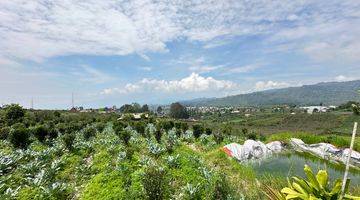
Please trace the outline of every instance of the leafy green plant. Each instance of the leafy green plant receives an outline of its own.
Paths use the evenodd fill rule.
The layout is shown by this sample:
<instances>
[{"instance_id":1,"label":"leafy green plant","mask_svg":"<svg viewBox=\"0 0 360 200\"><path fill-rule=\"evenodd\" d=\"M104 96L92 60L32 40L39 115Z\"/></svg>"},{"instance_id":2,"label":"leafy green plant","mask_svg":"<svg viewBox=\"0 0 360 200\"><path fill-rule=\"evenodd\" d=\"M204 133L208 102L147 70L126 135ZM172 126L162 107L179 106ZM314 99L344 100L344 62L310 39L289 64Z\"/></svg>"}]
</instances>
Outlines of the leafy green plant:
<instances>
[{"instance_id":1,"label":"leafy green plant","mask_svg":"<svg viewBox=\"0 0 360 200\"><path fill-rule=\"evenodd\" d=\"M16 104L12 104L5 107L5 119L9 125L11 125L18 122L22 122L21 121L25 115L25 111L20 105Z\"/></svg>"},{"instance_id":2,"label":"leafy green plant","mask_svg":"<svg viewBox=\"0 0 360 200\"><path fill-rule=\"evenodd\" d=\"M102 133L104 130L106 126L106 124L102 122L98 122L96 125L96 128L99 133Z\"/></svg>"},{"instance_id":3,"label":"leafy green plant","mask_svg":"<svg viewBox=\"0 0 360 200\"><path fill-rule=\"evenodd\" d=\"M91 125L90 127L86 127L83 131L83 135L85 139L85 140L89 140L91 138L95 137L96 133L97 130L93 127Z\"/></svg>"},{"instance_id":4,"label":"leafy green plant","mask_svg":"<svg viewBox=\"0 0 360 200\"><path fill-rule=\"evenodd\" d=\"M27 147L30 143L30 135L29 131L23 124L19 123L12 125L9 135L9 140L13 145L14 147L19 148L27 148Z\"/></svg>"},{"instance_id":5,"label":"leafy green plant","mask_svg":"<svg viewBox=\"0 0 360 200\"><path fill-rule=\"evenodd\" d=\"M1 127L0 130L0 140L2 140L7 139L10 131L10 127Z\"/></svg>"},{"instance_id":6,"label":"leafy green plant","mask_svg":"<svg viewBox=\"0 0 360 200\"><path fill-rule=\"evenodd\" d=\"M246 137L248 138L246 139L257 140L258 139L258 135L254 132L250 132Z\"/></svg>"},{"instance_id":7,"label":"leafy green plant","mask_svg":"<svg viewBox=\"0 0 360 200\"><path fill-rule=\"evenodd\" d=\"M193 128L193 134L195 138L199 138L204 131L204 127L200 124L194 124L192 128Z\"/></svg>"},{"instance_id":8,"label":"leafy green plant","mask_svg":"<svg viewBox=\"0 0 360 200\"><path fill-rule=\"evenodd\" d=\"M223 174L219 174L215 179L212 193L211 198L212 199L216 200L221 199L227 199L232 196L233 192L232 189L226 179L226 176Z\"/></svg>"},{"instance_id":9,"label":"leafy green plant","mask_svg":"<svg viewBox=\"0 0 360 200\"><path fill-rule=\"evenodd\" d=\"M63 135L62 140L65 146L68 150L72 150L73 148L74 138L75 140L75 134L71 134L67 133L68 134Z\"/></svg>"},{"instance_id":10,"label":"leafy green plant","mask_svg":"<svg viewBox=\"0 0 360 200\"><path fill-rule=\"evenodd\" d=\"M315 175L309 166L305 164L304 171L307 177L307 180L297 177L292 177L292 182L288 181L288 187L284 188L279 192L268 187L264 190L269 199L276 200L300 199L305 200L318 200L322 199L327 200L339 200L343 199L354 200L359 200L360 198L346 194L342 198L341 193L342 182L340 179L335 181L332 187L329 186L329 178L327 172L324 170L319 170L317 174ZM345 193L347 193L350 182L349 178L346 182Z\"/></svg>"},{"instance_id":11,"label":"leafy green plant","mask_svg":"<svg viewBox=\"0 0 360 200\"><path fill-rule=\"evenodd\" d=\"M142 181L143 186L145 190L145 194L147 199L154 200L160 200L165 199L168 195L168 188L169 182L167 177L168 173L162 168L160 168L156 166L149 166L145 171Z\"/></svg>"},{"instance_id":12,"label":"leafy green plant","mask_svg":"<svg viewBox=\"0 0 360 200\"><path fill-rule=\"evenodd\" d=\"M214 139L217 144L221 144L219 143L223 142L224 138L223 134L220 132L214 132L213 136L214 134Z\"/></svg>"},{"instance_id":13,"label":"leafy green plant","mask_svg":"<svg viewBox=\"0 0 360 200\"><path fill-rule=\"evenodd\" d=\"M128 145L131 138L131 132L128 130L124 129L120 131L115 133L118 135L125 145Z\"/></svg>"},{"instance_id":14,"label":"leafy green plant","mask_svg":"<svg viewBox=\"0 0 360 200\"><path fill-rule=\"evenodd\" d=\"M47 127L46 127L43 125L39 125L31 129L32 134L41 142L44 142L49 131L48 131Z\"/></svg>"}]
</instances>

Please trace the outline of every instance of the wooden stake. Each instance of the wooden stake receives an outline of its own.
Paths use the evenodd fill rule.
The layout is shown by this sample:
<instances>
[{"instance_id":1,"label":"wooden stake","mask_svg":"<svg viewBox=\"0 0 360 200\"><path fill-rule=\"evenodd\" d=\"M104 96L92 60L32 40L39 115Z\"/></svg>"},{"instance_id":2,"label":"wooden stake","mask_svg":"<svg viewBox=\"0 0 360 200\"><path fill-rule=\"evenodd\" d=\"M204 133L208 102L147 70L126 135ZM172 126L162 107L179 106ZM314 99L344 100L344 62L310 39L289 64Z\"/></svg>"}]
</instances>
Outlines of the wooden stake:
<instances>
[{"instance_id":1,"label":"wooden stake","mask_svg":"<svg viewBox=\"0 0 360 200\"><path fill-rule=\"evenodd\" d=\"M354 145L355 137L357 130L357 121L356 123L355 121L353 130L352 135L351 142L348 156L346 162L346 167L344 176L342 184L341 195L342 198L345 194L345 189L347 178L349 168L349 164L352 152L353 146Z\"/></svg>"}]
</instances>

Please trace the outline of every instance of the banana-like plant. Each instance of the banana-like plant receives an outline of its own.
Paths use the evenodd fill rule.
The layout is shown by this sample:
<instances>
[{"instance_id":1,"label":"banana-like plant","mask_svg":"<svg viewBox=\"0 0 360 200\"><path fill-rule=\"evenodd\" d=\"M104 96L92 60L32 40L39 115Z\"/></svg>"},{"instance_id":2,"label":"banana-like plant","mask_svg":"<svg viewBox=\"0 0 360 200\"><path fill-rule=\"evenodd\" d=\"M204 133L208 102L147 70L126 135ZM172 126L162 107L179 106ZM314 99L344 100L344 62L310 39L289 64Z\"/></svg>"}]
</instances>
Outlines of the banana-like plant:
<instances>
[{"instance_id":1,"label":"banana-like plant","mask_svg":"<svg viewBox=\"0 0 360 200\"><path fill-rule=\"evenodd\" d=\"M336 180L332 188L329 185L329 178L327 172L324 170L319 170L317 174L315 175L309 166L305 164L304 171L308 180L297 177L292 177L292 183L288 178L288 187L283 188L280 192L266 185L263 191L270 200L343 200L360 200L360 197L354 196L347 194L341 197L341 192L342 180ZM350 180L349 178L346 182L345 193L348 191Z\"/></svg>"}]
</instances>

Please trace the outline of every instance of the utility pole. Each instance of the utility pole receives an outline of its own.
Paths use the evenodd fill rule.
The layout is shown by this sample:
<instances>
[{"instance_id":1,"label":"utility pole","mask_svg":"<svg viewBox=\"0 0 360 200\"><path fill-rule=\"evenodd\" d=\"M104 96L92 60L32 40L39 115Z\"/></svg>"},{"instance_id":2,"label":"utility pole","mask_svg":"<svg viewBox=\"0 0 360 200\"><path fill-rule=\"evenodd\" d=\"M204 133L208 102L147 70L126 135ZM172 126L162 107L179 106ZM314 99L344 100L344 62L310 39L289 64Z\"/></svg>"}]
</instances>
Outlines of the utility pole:
<instances>
[{"instance_id":1,"label":"utility pole","mask_svg":"<svg viewBox=\"0 0 360 200\"><path fill-rule=\"evenodd\" d=\"M74 108L74 93L72 93L72 108Z\"/></svg>"},{"instance_id":2,"label":"utility pole","mask_svg":"<svg viewBox=\"0 0 360 200\"><path fill-rule=\"evenodd\" d=\"M349 169L349 164L352 153L353 145L354 145L355 137L357 130L357 124L358 126L357 122L354 123L354 127L353 129L351 141L349 151L346 162L346 167L344 176L342 184L341 193L341 197L343 198L345 194L345 188L347 180L347 177Z\"/></svg>"},{"instance_id":3,"label":"utility pole","mask_svg":"<svg viewBox=\"0 0 360 200\"><path fill-rule=\"evenodd\" d=\"M34 108L34 105L33 98L31 98L31 110L35 109Z\"/></svg>"}]
</instances>

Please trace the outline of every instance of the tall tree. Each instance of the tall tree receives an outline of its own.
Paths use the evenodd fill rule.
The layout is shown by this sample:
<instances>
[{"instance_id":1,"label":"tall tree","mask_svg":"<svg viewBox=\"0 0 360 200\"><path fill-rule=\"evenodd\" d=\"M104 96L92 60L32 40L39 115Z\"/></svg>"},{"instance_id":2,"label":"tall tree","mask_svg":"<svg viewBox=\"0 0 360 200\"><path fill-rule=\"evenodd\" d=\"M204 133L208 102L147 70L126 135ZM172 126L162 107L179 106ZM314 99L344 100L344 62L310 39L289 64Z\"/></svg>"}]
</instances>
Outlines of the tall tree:
<instances>
[{"instance_id":1,"label":"tall tree","mask_svg":"<svg viewBox=\"0 0 360 200\"><path fill-rule=\"evenodd\" d=\"M161 106L158 106L157 108L157 112L158 114L162 114L163 110Z\"/></svg>"},{"instance_id":2,"label":"tall tree","mask_svg":"<svg viewBox=\"0 0 360 200\"><path fill-rule=\"evenodd\" d=\"M17 122L20 122L24 116L25 115L25 111L20 105L16 104L12 104L5 107L5 118L8 124L11 125Z\"/></svg>"},{"instance_id":3,"label":"tall tree","mask_svg":"<svg viewBox=\"0 0 360 200\"><path fill-rule=\"evenodd\" d=\"M185 119L189 118L189 115L185 107L178 102L174 103L172 103L170 107L170 116L177 119Z\"/></svg>"},{"instance_id":4,"label":"tall tree","mask_svg":"<svg viewBox=\"0 0 360 200\"><path fill-rule=\"evenodd\" d=\"M147 104L144 104L141 109L142 112L149 112L149 108Z\"/></svg>"},{"instance_id":5,"label":"tall tree","mask_svg":"<svg viewBox=\"0 0 360 200\"><path fill-rule=\"evenodd\" d=\"M129 104L126 104L120 107L120 112L125 113L134 113L135 111L133 106Z\"/></svg>"}]
</instances>

